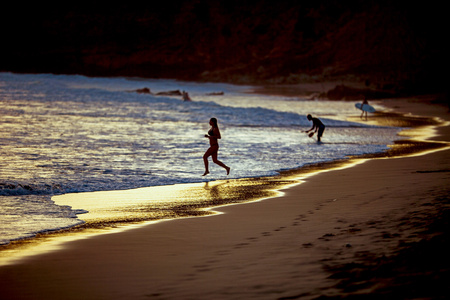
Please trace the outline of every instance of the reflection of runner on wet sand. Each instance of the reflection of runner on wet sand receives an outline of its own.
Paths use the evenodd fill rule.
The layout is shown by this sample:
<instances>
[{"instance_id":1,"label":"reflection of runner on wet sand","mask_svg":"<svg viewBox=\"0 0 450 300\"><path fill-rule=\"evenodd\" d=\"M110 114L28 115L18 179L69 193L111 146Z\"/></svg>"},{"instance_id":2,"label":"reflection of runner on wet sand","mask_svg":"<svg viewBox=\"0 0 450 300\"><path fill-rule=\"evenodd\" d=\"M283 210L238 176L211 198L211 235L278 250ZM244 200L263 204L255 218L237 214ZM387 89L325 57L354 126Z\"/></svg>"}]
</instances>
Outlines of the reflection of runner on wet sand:
<instances>
[{"instance_id":1,"label":"reflection of runner on wet sand","mask_svg":"<svg viewBox=\"0 0 450 300\"><path fill-rule=\"evenodd\" d=\"M215 201L223 201L223 196L222 198L220 190L224 188L220 187L225 184L225 182L221 183L215 183L211 184L209 181L205 182L204 189L205 190L209 192L210 200Z\"/></svg>"},{"instance_id":2,"label":"reflection of runner on wet sand","mask_svg":"<svg viewBox=\"0 0 450 300\"><path fill-rule=\"evenodd\" d=\"M211 125L211 129L209 130L207 135L204 136L210 139L210 146L209 148L205 153L203 157L204 162L205 166L205 172L202 176L209 174L209 168L208 157L211 156L214 163L226 169L227 173L227 176L230 172L230 167L227 166L223 163L217 159L218 151L219 147L218 143L218 139L221 139L221 135L218 127L217 120L216 118L211 118L209 124Z\"/></svg>"}]
</instances>

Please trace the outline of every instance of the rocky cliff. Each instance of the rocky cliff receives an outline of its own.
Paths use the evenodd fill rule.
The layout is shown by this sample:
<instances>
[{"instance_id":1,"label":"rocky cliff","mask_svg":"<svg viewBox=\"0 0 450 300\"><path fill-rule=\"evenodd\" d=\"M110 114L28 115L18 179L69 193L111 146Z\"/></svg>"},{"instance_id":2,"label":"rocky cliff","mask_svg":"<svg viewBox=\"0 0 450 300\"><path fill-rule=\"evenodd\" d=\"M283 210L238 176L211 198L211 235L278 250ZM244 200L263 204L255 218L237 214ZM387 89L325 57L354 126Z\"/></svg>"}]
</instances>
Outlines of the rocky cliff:
<instances>
[{"instance_id":1,"label":"rocky cliff","mask_svg":"<svg viewBox=\"0 0 450 300\"><path fill-rule=\"evenodd\" d=\"M32 4L10 9L2 20L2 27L5 32L0 61L0 71L74 73L89 75L158 77L257 84L277 83L292 84L307 81L352 78L382 88L400 91L426 92L442 88L447 64L444 28L445 10L432 2L405 5L399 1L332 0L328 1L254 1L236 0L218 1L196 0L179 1L167 0L156 4L150 1L137 4L100 4L94 1L89 5L71 4L60 7L41 4Z\"/></svg>"}]
</instances>

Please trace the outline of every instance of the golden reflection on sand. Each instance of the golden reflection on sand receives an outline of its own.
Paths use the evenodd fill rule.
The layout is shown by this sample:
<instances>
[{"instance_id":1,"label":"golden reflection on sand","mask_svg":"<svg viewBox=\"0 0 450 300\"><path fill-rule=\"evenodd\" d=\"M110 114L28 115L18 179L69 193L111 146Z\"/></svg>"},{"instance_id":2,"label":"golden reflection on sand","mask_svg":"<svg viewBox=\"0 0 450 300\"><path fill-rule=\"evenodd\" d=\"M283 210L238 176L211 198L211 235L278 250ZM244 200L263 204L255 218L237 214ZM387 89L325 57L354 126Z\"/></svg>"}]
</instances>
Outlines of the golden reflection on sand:
<instances>
[{"instance_id":1,"label":"golden reflection on sand","mask_svg":"<svg viewBox=\"0 0 450 300\"><path fill-rule=\"evenodd\" d=\"M212 213L206 209L211 207L244 202L276 195L273 190L290 183L289 180L272 177L264 178L233 180L186 184L169 185L118 191L93 192L55 196L51 198L59 205L68 205L75 209L86 209L89 213L77 215L80 219L86 222L85 226L91 228L112 226L116 224L174 218L208 215Z\"/></svg>"},{"instance_id":2,"label":"golden reflection on sand","mask_svg":"<svg viewBox=\"0 0 450 300\"><path fill-rule=\"evenodd\" d=\"M157 221L151 221L138 224L132 224L115 227L116 228L100 229L90 228L81 230L73 229L60 231L50 234L40 234L35 238L13 242L9 245L4 247L0 252L0 266L11 265L23 261L23 260L37 255L44 254L59 250L65 248L70 242L84 239L88 239L100 235L107 234L111 234L124 231L129 230L163 221L162 219Z\"/></svg>"},{"instance_id":3,"label":"golden reflection on sand","mask_svg":"<svg viewBox=\"0 0 450 300\"><path fill-rule=\"evenodd\" d=\"M0 250L0 266L16 263L29 257L57 250L67 245L72 241L88 238L102 234L114 233L171 219L214 215L218 212L211 212L209 208L263 199L281 194L275 190L298 182L279 177L277 178L263 178L220 181L141 188L132 190L77 193L55 196L51 198L59 205L68 205L75 209L89 210L89 213L77 215L87 223L71 229L48 234L40 234L36 238L12 242Z\"/></svg>"}]
</instances>

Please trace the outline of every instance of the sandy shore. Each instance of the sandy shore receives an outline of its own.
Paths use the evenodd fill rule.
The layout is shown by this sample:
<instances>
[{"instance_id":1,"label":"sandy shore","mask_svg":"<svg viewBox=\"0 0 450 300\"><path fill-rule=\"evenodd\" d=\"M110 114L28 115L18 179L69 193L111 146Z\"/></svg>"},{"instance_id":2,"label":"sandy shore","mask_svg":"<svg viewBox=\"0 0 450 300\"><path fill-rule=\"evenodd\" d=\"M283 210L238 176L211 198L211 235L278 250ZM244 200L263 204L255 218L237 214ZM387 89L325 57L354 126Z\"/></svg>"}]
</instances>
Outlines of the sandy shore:
<instances>
[{"instance_id":1,"label":"sandy shore","mask_svg":"<svg viewBox=\"0 0 450 300\"><path fill-rule=\"evenodd\" d=\"M282 191L284 195L263 201L218 208L223 214L210 217L182 219L157 223L111 234L98 235L65 243L61 249L27 257L12 265L0 267L0 283L2 299L305 299L342 297L358 295L396 299L425 298L444 298L450 294L447 282L450 272L448 261L449 241L448 237L450 170L450 149L417 156L382 159L356 160L357 164L320 173L305 179L303 183ZM413 100L390 100L383 103L399 112L438 117L449 122L448 108L432 104L426 99ZM444 126L434 133L433 140L450 142L449 126Z\"/></svg>"}]
</instances>

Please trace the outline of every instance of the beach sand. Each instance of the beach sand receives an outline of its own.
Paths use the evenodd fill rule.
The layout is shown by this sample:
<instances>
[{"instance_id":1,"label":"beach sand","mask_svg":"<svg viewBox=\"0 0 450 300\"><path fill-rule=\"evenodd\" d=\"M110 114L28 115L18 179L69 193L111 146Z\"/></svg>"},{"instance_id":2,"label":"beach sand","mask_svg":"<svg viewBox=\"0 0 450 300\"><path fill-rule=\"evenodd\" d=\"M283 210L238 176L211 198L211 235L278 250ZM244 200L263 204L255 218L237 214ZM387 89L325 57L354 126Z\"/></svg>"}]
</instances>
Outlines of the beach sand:
<instances>
[{"instance_id":1,"label":"beach sand","mask_svg":"<svg viewBox=\"0 0 450 300\"><path fill-rule=\"evenodd\" d=\"M301 183L282 190L279 196L261 201L215 208L220 214L212 216L171 220L100 235L87 235L61 244L58 249L24 257L10 265L0 266L1 299L316 299L337 299L346 297L380 299L443 298L450 295L448 253L450 249L448 235L449 225L450 149L404 157L373 159L355 159L346 164L303 178ZM432 104L429 98L386 100L382 103L399 112L438 118L450 122L448 107ZM432 131L423 131L437 141L450 142L450 132L447 124Z\"/></svg>"}]
</instances>

